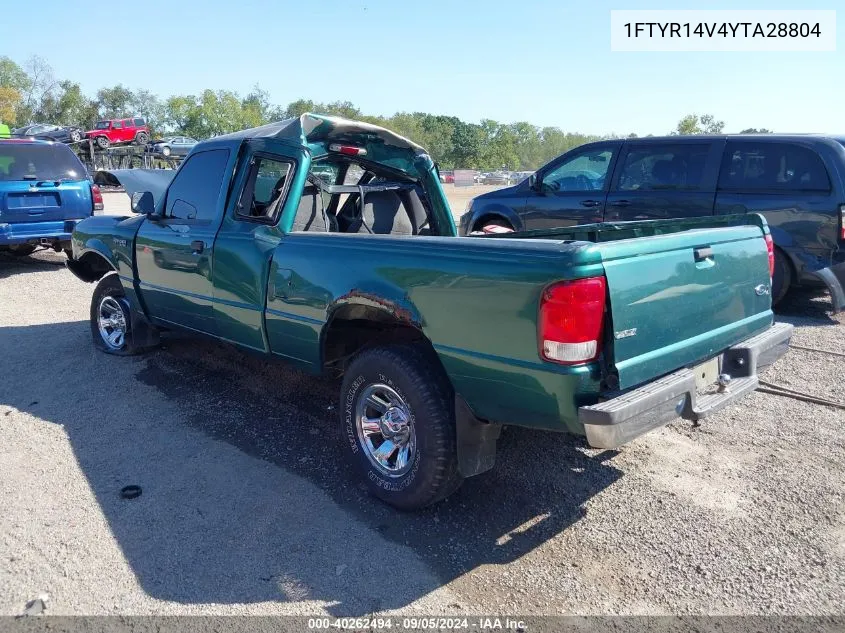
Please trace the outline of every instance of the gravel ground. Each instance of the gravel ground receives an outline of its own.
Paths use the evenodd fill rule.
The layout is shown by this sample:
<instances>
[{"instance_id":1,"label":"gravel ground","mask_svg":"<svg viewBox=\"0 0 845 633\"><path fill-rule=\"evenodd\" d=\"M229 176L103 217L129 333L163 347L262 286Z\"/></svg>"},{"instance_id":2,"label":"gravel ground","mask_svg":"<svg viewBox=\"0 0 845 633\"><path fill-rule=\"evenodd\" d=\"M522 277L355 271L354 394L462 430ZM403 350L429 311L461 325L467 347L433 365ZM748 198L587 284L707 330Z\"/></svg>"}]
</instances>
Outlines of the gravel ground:
<instances>
[{"instance_id":1,"label":"gravel ground","mask_svg":"<svg viewBox=\"0 0 845 633\"><path fill-rule=\"evenodd\" d=\"M695 428L682 422L651 433L619 451L596 451L569 436L510 428L503 433L495 470L470 480L446 502L418 514L400 514L366 496L341 458L338 425L333 409L337 385L244 354L224 344L170 336L160 350L133 359L112 357L93 351L87 319L92 286L80 282L61 266L61 255L43 254L19 260L0 258L0 614L19 614L27 601L47 592L53 614L306 614L359 615L377 611L436 614L506 613L531 614L841 614L845 598L844 411L757 392ZM763 376L767 380L841 401L842 357L794 349ZM795 344L845 353L842 317L829 318L827 296L804 292L791 297L778 318L796 324ZM121 501L117 492L127 484L141 485L141 498Z\"/></svg>"}]
</instances>

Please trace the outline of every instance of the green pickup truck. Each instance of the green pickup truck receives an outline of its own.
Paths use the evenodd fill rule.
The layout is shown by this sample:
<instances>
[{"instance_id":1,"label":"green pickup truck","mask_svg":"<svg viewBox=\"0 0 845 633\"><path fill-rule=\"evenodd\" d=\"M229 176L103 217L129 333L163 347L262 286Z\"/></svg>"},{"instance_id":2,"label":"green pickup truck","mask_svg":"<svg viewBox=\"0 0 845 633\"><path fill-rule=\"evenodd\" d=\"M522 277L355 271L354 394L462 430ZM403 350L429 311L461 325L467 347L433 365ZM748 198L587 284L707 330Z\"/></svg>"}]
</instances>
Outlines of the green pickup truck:
<instances>
[{"instance_id":1,"label":"green pickup truck","mask_svg":"<svg viewBox=\"0 0 845 633\"><path fill-rule=\"evenodd\" d=\"M301 117L213 139L196 146L178 170L111 172L131 193L134 217L95 216L76 225L68 267L82 280L96 282L89 317L94 344L106 353L128 355L152 347L163 330L188 330L208 335L312 372L342 377L338 411L344 449L374 495L401 509L420 508L446 497L467 477L491 469L502 424L584 434L592 447L615 448L676 418L699 420L757 387L757 372L786 352L793 327L774 323L770 306L772 246L765 221L758 215L595 225L478 237L459 237L433 161L421 147L387 130L368 124L306 114Z\"/></svg>"}]
</instances>

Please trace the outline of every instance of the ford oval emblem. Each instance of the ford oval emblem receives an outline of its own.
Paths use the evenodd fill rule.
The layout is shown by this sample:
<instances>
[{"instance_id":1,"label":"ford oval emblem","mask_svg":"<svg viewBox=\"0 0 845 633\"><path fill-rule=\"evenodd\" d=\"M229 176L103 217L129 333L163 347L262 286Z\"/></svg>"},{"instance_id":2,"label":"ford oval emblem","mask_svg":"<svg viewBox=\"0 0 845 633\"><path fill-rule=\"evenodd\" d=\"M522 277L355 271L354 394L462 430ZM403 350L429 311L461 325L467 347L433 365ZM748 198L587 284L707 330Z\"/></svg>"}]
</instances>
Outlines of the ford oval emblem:
<instances>
[{"instance_id":1,"label":"ford oval emblem","mask_svg":"<svg viewBox=\"0 0 845 633\"><path fill-rule=\"evenodd\" d=\"M770 295L770 289L767 284L760 284L755 287L755 293L759 296Z\"/></svg>"}]
</instances>

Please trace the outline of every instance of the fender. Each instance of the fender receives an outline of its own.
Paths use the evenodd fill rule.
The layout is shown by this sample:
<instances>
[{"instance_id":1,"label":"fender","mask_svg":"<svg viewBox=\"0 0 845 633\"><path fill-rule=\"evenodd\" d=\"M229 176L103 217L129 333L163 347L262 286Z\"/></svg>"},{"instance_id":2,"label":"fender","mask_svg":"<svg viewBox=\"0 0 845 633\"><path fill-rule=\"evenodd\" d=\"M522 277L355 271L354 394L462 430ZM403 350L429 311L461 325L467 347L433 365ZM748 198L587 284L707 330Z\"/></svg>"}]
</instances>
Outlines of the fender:
<instances>
[{"instance_id":1,"label":"fender","mask_svg":"<svg viewBox=\"0 0 845 633\"><path fill-rule=\"evenodd\" d=\"M468 233L480 218L487 216L497 216L507 221L517 231L523 230L523 224L521 219L517 213L510 207L497 202L487 204L483 204L483 199L480 199L481 204L476 207L474 204L467 222L461 222L463 228Z\"/></svg>"}]
</instances>

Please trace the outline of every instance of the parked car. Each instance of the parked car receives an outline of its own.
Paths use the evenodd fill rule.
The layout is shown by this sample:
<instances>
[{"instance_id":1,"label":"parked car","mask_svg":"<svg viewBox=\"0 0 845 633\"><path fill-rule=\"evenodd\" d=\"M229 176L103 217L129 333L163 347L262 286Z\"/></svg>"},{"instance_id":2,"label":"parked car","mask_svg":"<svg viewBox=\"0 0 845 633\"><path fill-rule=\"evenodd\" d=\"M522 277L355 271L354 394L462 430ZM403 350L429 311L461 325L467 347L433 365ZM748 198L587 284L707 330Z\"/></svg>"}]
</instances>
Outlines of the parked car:
<instances>
[{"instance_id":1,"label":"parked car","mask_svg":"<svg viewBox=\"0 0 845 633\"><path fill-rule=\"evenodd\" d=\"M592 447L614 448L679 416L696 421L757 388L757 371L786 352L793 326L773 323L769 293L772 253L766 221L757 214L558 229L520 236L459 238L434 165L424 149L387 130L369 124L307 115L199 143L175 173L159 170L114 171L130 194L137 217L100 216L80 222L73 234L73 257L67 265L81 280L98 283L92 296L90 326L95 347L116 356L135 353L156 344L160 328L200 331L270 358L283 359L310 373L343 376L338 408L344 451L373 495L403 509L421 508L447 496L467 477L491 469L502 423L585 434ZM335 174L328 182L312 173Z\"/></svg>"},{"instance_id":2,"label":"parked car","mask_svg":"<svg viewBox=\"0 0 845 633\"><path fill-rule=\"evenodd\" d=\"M84 136L84 132L81 128L74 126L63 126L41 123L36 123L14 129L12 133L15 137L22 138L27 137L42 140L48 140L65 143L76 143L82 140Z\"/></svg>"},{"instance_id":3,"label":"parked car","mask_svg":"<svg viewBox=\"0 0 845 633\"><path fill-rule=\"evenodd\" d=\"M165 156L186 156L190 151L198 142L198 141L190 137L184 136L170 136L159 140L150 142L147 146L151 152Z\"/></svg>"},{"instance_id":4,"label":"parked car","mask_svg":"<svg viewBox=\"0 0 845 633\"><path fill-rule=\"evenodd\" d=\"M148 143L150 136L149 128L144 118L136 117L123 119L103 120L97 122L92 130L86 131L85 135L89 142L94 142L98 148L105 149L114 144L134 143L143 146Z\"/></svg>"},{"instance_id":5,"label":"parked car","mask_svg":"<svg viewBox=\"0 0 845 633\"><path fill-rule=\"evenodd\" d=\"M491 172L484 175L483 184L490 185L509 185L509 178L507 173L503 172Z\"/></svg>"},{"instance_id":6,"label":"parked car","mask_svg":"<svg viewBox=\"0 0 845 633\"><path fill-rule=\"evenodd\" d=\"M459 222L463 234L495 226L517 231L567 226L586 223L761 212L767 219L776 245L773 299L777 304L792 286L823 283L830 289L834 310L845 309L845 221L845 138L815 135L765 135L675 136L603 141L580 146L553 160L520 185L476 196Z\"/></svg>"},{"instance_id":7,"label":"parked car","mask_svg":"<svg viewBox=\"0 0 845 633\"><path fill-rule=\"evenodd\" d=\"M71 233L77 222L84 218L92 216L95 210L104 208L100 190L90 182L85 167L67 145L37 140L11 139L0 141L0 250L22 256L31 254L39 246L50 247L57 251L69 251Z\"/></svg>"},{"instance_id":8,"label":"parked car","mask_svg":"<svg viewBox=\"0 0 845 633\"><path fill-rule=\"evenodd\" d=\"M454 170L444 170L440 172L440 182L446 184L454 184Z\"/></svg>"}]
</instances>

